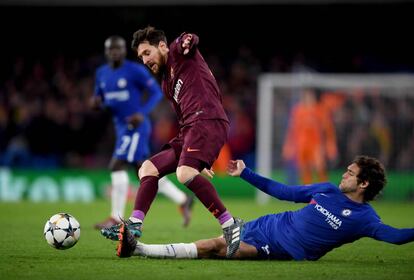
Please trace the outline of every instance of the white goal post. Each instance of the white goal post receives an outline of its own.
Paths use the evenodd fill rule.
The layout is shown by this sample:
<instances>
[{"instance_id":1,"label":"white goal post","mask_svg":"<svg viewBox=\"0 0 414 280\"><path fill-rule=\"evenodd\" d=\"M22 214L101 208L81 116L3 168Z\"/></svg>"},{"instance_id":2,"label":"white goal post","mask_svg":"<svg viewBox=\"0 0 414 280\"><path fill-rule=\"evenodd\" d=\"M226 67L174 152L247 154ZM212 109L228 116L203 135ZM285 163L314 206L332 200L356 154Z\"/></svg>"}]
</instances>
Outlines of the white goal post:
<instances>
[{"instance_id":1,"label":"white goal post","mask_svg":"<svg viewBox=\"0 0 414 280\"><path fill-rule=\"evenodd\" d=\"M394 95L399 93L401 88L413 90L410 92L414 95L414 75L410 74L332 74L310 73L287 74L269 73L264 73L258 76L257 111L256 138L256 168L257 172L266 177L271 176L272 172L272 160L273 150L272 141L274 132L273 115L273 106L276 101L275 96L278 89L288 90L313 87L328 90L333 89L368 88L373 88L390 89L390 92ZM257 202L262 204L268 202L269 196L258 190L256 198Z\"/></svg>"}]
</instances>

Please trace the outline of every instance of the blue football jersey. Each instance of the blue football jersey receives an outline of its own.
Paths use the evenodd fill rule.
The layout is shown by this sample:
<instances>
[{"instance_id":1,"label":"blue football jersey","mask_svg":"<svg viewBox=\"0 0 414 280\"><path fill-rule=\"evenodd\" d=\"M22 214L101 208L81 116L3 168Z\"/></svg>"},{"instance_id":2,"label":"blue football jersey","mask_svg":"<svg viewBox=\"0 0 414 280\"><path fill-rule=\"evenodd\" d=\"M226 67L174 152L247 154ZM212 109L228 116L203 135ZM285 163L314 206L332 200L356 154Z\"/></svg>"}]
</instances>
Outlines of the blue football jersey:
<instances>
[{"instance_id":1,"label":"blue football jersey","mask_svg":"<svg viewBox=\"0 0 414 280\"><path fill-rule=\"evenodd\" d=\"M245 233L247 244L252 238L254 245L263 255L263 249L270 257L286 252L295 260L314 260L318 259L333 249L347 243L355 241L363 237L370 237L378 240L396 244L402 244L414 240L414 229L399 229L383 224L380 218L372 207L367 203L359 203L352 200L342 193L338 187L330 183L321 183L304 186L288 186L261 176L247 168L242 172L241 177L259 189L277 198L290 201L307 203L306 206L296 211L289 211L272 215L268 215L248 223L246 229L260 229L256 239L249 232Z\"/></svg>"},{"instance_id":2,"label":"blue football jersey","mask_svg":"<svg viewBox=\"0 0 414 280\"><path fill-rule=\"evenodd\" d=\"M162 98L162 92L160 87L147 68L143 65L127 60L125 60L121 66L115 69L106 64L97 69L95 80L95 94L102 98L104 106L109 108L113 115L113 119L117 136L114 152L114 157L132 162L140 161L149 155L149 142L151 130L151 124L148 115L154 108ZM140 113L145 116L145 120L136 128L131 128L127 123L126 118L135 113ZM148 97L145 96L145 92L148 92Z\"/></svg>"}]
</instances>

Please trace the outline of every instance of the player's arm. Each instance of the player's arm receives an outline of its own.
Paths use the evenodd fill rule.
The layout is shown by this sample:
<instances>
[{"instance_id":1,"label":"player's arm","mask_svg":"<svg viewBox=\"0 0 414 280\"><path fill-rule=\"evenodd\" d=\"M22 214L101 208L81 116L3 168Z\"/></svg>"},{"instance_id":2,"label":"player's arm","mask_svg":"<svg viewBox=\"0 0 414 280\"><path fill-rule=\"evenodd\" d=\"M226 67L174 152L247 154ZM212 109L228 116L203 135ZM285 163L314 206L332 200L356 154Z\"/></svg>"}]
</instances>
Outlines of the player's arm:
<instances>
[{"instance_id":1,"label":"player's arm","mask_svg":"<svg viewBox=\"0 0 414 280\"><path fill-rule=\"evenodd\" d=\"M93 109L94 110L99 110L103 108L103 98L104 94L100 86L98 85L100 84L99 77L99 69L96 74L95 80L94 93L89 99L88 104L89 108Z\"/></svg>"},{"instance_id":2,"label":"player's arm","mask_svg":"<svg viewBox=\"0 0 414 280\"><path fill-rule=\"evenodd\" d=\"M143 114L136 112L138 113L135 113L126 117L125 119L128 124L128 128L131 129L138 127L145 119L145 117Z\"/></svg>"},{"instance_id":3,"label":"player's arm","mask_svg":"<svg viewBox=\"0 0 414 280\"><path fill-rule=\"evenodd\" d=\"M136 112L130 116L126 117L126 121L131 129L137 127L145 120L145 116L149 114L155 107L158 104L162 97L162 92L161 88L157 82L151 74L147 69L147 68L142 65L138 65L138 66L134 68L136 72L134 76L136 85L142 90L148 92L148 98L145 103L140 106L139 112Z\"/></svg>"},{"instance_id":4,"label":"player's arm","mask_svg":"<svg viewBox=\"0 0 414 280\"><path fill-rule=\"evenodd\" d=\"M102 99L99 95L94 95L89 98L88 107L94 110L98 110L102 109L103 104Z\"/></svg>"},{"instance_id":5,"label":"player's arm","mask_svg":"<svg viewBox=\"0 0 414 280\"><path fill-rule=\"evenodd\" d=\"M414 241L414 228L407 228L401 229L395 228L386 224L378 223L376 226L370 227L374 229L372 229L372 234L368 234L368 235L377 240L386 242L399 245Z\"/></svg>"},{"instance_id":6,"label":"player's arm","mask_svg":"<svg viewBox=\"0 0 414 280\"><path fill-rule=\"evenodd\" d=\"M136 77L139 77L138 81L139 85L142 90L146 90L149 94L148 98L144 104L140 107L139 113L146 115L148 115L155 107L159 102L162 98L163 94L160 86L146 67L141 65L138 69L139 72L137 73Z\"/></svg>"},{"instance_id":7,"label":"player's arm","mask_svg":"<svg viewBox=\"0 0 414 280\"><path fill-rule=\"evenodd\" d=\"M192 55L197 47L199 42L199 38L196 34L188 33L182 33L178 39L178 49L181 54L186 55Z\"/></svg>"},{"instance_id":8,"label":"player's arm","mask_svg":"<svg viewBox=\"0 0 414 280\"><path fill-rule=\"evenodd\" d=\"M312 196L315 192L317 187L309 186L289 186L262 176L261 176L245 166L244 162L241 160L237 160L235 161L230 161L228 168L228 174L232 176L239 176L246 181L255 187L269 195L281 200L285 200L305 203L310 202Z\"/></svg>"}]
</instances>

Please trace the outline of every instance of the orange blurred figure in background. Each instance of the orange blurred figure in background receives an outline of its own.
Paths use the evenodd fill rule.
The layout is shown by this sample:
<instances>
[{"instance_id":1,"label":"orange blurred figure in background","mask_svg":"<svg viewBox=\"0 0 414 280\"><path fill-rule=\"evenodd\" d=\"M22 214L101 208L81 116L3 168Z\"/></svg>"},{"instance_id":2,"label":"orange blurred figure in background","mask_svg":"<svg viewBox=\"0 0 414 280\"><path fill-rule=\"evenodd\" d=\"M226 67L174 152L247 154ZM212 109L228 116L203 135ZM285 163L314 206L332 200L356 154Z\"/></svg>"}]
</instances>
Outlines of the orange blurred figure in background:
<instances>
[{"instance_id":1,"label":"orange blurred figure in background","mask_svg":"<svg viewBox=\"0 0 414 280\"><path fill-rule=\"evenodd\" d=\"M326 159L335 160L338 155L335 130L331 114L332 110L342 104L342 100L333 95L325 94L318 103L314 90L306 89L301 92L300 100L292 109L289 123L284 144L282 150L283 159L287 161L294 161L298 167L301 180L303 184L308 184L314 181L328 181L326 166Z\"/></svg>"}]
</instances>

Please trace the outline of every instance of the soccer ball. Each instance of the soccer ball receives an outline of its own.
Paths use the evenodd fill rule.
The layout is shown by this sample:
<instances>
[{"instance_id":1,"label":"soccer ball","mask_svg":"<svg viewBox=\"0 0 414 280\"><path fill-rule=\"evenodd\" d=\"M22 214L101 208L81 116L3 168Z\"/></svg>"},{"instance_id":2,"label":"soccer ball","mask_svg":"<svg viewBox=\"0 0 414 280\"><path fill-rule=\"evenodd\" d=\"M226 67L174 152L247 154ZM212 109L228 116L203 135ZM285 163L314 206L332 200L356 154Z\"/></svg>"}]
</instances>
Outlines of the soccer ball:
<instances>
[{"instance_id":1,"label":"soccer ball","mask_svg":"<svg viewBox=\"0 0 414 280\"><path fill-rule=\"evenodd\" d=\"M80 237L80 225L78 221L71 215L67 213L59 213L54 215L48 219L44 227L44 235L46 240L48 244L55 248L60 250L67 249L72 247L76 244Z\"/></svg>"}]
</instances>

